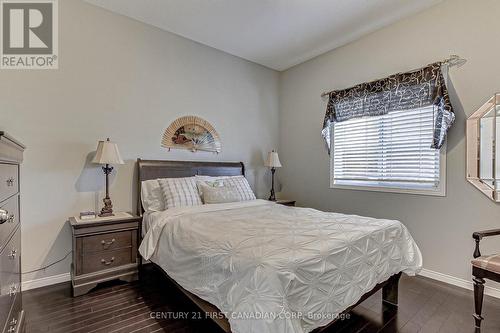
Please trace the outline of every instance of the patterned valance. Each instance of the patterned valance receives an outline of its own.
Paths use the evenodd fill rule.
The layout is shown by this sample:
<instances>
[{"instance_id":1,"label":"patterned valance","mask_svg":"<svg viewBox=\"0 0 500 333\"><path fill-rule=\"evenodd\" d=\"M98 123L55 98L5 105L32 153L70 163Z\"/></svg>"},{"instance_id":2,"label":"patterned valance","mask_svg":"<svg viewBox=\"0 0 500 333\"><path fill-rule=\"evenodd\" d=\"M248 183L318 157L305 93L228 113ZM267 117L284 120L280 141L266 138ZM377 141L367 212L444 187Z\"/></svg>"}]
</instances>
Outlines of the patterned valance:
<instances>
[{"instance_id":1,"label":"patterned valance","mask_svg":"<svg viewBox=\"0 0 500 333\"><path fill-rule=\"evenodd\" d=\"M453 112L441 67L442 63L438 62L411 72L395 74L387 78L367 83L363 83L348 89L330 92L322 133L330 152L330 125L334 122L339 122L355 118L383 115L395 110L406 110L435 105L436 109L433 141L430 148L440 149L443 144L448 130L454 122L455 116Z\"/></svg>"}]
</instances>

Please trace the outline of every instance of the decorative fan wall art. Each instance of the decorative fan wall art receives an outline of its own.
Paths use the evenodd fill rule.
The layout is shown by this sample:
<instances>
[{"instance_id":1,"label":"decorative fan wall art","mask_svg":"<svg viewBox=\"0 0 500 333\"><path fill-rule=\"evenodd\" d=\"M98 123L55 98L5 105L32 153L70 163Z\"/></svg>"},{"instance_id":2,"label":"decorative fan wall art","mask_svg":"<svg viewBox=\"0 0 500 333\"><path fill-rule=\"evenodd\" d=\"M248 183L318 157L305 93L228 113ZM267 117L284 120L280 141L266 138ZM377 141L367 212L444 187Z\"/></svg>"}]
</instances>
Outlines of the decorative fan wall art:
<instances>
[{"instance_id":1,"label":"decorative fan wall art","mask_svg":"<svg viewBox=\"0 0 500 333\"><path fill-rule=\"evenodd\" d=\"M202 151L206 151L219 153L221 150L221 144L219 135L209 122L201 118L194 116L184 116L171 123L164 133L162 141L162 146L169 149L173 148L180 149L187 149L194 152L198 150Z\"/></svg>"}]
</instances>

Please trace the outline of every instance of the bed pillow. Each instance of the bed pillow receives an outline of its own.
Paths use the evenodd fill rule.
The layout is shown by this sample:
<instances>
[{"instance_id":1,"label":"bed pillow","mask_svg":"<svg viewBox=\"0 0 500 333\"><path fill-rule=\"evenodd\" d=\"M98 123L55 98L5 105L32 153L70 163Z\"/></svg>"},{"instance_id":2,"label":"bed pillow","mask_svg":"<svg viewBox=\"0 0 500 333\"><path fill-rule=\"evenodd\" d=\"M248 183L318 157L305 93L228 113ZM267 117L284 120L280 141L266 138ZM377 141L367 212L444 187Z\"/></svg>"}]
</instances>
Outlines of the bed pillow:
<instances>
[{"instance_id":1,"label":"bed pillow","mask_svg":"<svg viewBox=\"0 0 500 333\"><path fill-rule=\"evenodd\" d=\"M238 191L235 187L229 186L209 186L201 184L199 187L202 193L202 197L204 204L212 204L223 203L236 202L241 201L241 197Z\"/></svg>"},{"instance_id":2,"label":"bed pillow","mask_svg":"<svg viewBox=\"0 0 500 333\"><path fill-rule=\"evenodd\" d=\"M158 180L163 193L165 202L165 206L167 209L176 207L193 206L202 205L202 201L197 189L195 177L186 177L184 178L164 178Z\"/></svg>"},{"instance_id":3,"label":"bed pillow","mask_svg":"<svg viewBox=\"0 0 500 333\"><path fill-rule=\"evenodd\" d=\"M141 186L141 195L142 205L145 212L150 212L161 211L165 210L164 195L161 188L158 179L142 181Z\"/></svg>"},{"instance_id":4,"label":"bed pillow","mask_svg":"<svg viewBox=\"0 0 500 333\"><path fill-rule=\"evenodd\" d=\"M204 185L206 186L219 187L221 182L223 186L228 187L234 187L239 195L240 201L255 200L256 197L251 188L247 180L244 176L225 176L219 177L201 176L196 177L197 181L198 188Z\"/></svg>"},{"instance_id":5,"label":"bed pillow","mask_svg":"<svg viewBox=\"0 0 500 333\"><path fill-rule=\"evenodd\" d=\"M227 176L223 176L217 177L211 176L195 175L198 191L201 197L202 195L201 186L199 185L206 185L214 187L219 187L224 186L223 180L224 178L228 178Z\"/></svg>"}]
</instances>

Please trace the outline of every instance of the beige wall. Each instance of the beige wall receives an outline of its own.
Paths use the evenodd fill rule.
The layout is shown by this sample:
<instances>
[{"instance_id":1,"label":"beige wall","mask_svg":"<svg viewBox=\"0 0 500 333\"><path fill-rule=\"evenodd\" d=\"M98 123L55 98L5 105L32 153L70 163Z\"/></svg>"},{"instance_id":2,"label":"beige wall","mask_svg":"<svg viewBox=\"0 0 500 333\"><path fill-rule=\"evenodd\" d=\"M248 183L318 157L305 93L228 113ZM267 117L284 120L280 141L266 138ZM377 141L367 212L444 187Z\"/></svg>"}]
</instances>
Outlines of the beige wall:
<instances>
[{"instance_id":1,"label":"beige wall","mask_svg":"<svg viewBox=\"0 0 500 333\"><path fill-rule=\"evenodd\" d=\"M98 140L109 136L119 144L126 165L119 166L111 188L112 199L117 210L131 210L135 205L133 194L135 187L133 176L134 163L137 158L162 159L241 161L246 163L251 184L260 196L266 196L270 177L262 166L264 154L276 146L278 139L278 73L238 58L76 0L59 1L59 29L60 69L44 71L0 71L0 127L28 146L22 168L23 270L28 271L61 258L71 249L71 234L65 219L83 210L96 209L95 193L102 190L104 177L100 168L88 164L89 155L94 151ZM175 118L189 114L198 115L210 121L221 135L223 148L221 154L176 151L168 152L159 146L163 131ZM27 280L69 272L71 257L43 272L25 275L23 279ZM97 205L101 206L101 191Z\"/></svg>"},{"instance_id":2,"label":"beige wall","mask_svg":"<svg viewBox=\"0 0 500 333\"><path fill-rule=\"evenodd\" d=\"M284 167L278 171L286 197L298 199L299 204L326 210L400 220L407 225L422 250L425 268L464 279L470 279L470 262L473 246L471 235L474 230L500 227L500 206L492 202L465 181L465 118L500 89L500 52L498 18L500 14L500 0L448 0L437 6L365 37L357 41L281 73L280 104L280 157ZM452 84L450 92L456 115L456 122L449 134L447 164L447 196L443 198L426 196L329 189L329 159L320 135L326 104L319 96L325 90L346 88L356 84L387 76L396 72L405 71L445 58L451 54L458 54L469 60L464 67L451 69ZM500 250L500 243L493 239L484 241L486 251Z\"/></svg>"},{"instance_id":3,"label":"beige wall","mask_svg":"<svg viewBox=\"0 0 500 333\"><path fill-rule=\"evenodd\" d=\"M119 167L110 189L116 210L131 210L134 206L134 162L136 158L245 161L250 180L260 197L266 197L268 175L262 166L264 153L280 143L280 157L284 166L278 172L285 196L299 200L299 204L332 211L399 219L407 225L422 249L425 268L466 279L470 278L469 261L473 245L470 236L473 230L500 226L500 207L490 201L465 181L465 118L500 88L498 76L500 69L497 19L500 14L500 2L493 0L449 0L440 5L282 73L280 78L276 72L76 0L60 1L60 69L53 71L0 71L0 129L6 130L28 146L22 170L23 270L28 271L59 259L71 249L71 238L66 218L83 210L99 208L103 181L102 171L88 163L97 141L108 136L119 143L126 165ZM457 117L448 142L448 192L446 198L328 189L329 161L319 134L326 104L319 96L323 90L341 88L421 66L454 53L469 59L465 67L451 70L452 84L450 91ZM168 152L160 147L161 133L174 118L188 114L200 115L211 122L222 136L223 152L219 155L178 151ZM25 280L69 272L69 258L43 272L24 275ZM496 242L485 240L485 250L500 250Z\"/></svg>"}]
</instances>

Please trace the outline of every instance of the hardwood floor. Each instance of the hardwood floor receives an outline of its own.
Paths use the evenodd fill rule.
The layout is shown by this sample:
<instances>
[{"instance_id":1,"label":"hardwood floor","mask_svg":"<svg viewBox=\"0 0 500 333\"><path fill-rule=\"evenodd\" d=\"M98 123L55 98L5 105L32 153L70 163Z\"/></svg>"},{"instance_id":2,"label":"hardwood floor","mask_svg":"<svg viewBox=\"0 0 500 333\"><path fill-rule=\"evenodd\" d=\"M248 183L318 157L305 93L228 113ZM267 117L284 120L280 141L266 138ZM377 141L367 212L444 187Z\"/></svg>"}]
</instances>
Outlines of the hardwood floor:
<instances>
[{"instance_id":1,"label":"hardwood floor","mask_svg":"<svg viewBox=\"0 0 500 333\"><path fill-rule=\"evenodd\" d=\"M23 299L27 322L27 333L52 332L127 332L218 333L222 332L212 321L205 319L191 319L179 318L179 313L186 312L191 317L197 310L182 294L171 287L168 281L156 271L149 269L144 273L141 281L132 284L114 283L103 285L86 295L75 298L71 297L70 284L66 283L34 290L23 293ZM343 333L354 332L426 332L465 333L474 332L472 315L473 307L472 292L422 277L408 277L403 275L400 284L400 304L398 308L382 306L381 293L377 293L355 308L348 319L336 323L328 329L328 333L339 332ZM486 296L484 303L484 312L483 333L500 332L500 300ZM152 318L152 314L167 314L162 317ZM178 315L167 318L172 312Z\"/></svg>"}]
</instances>

